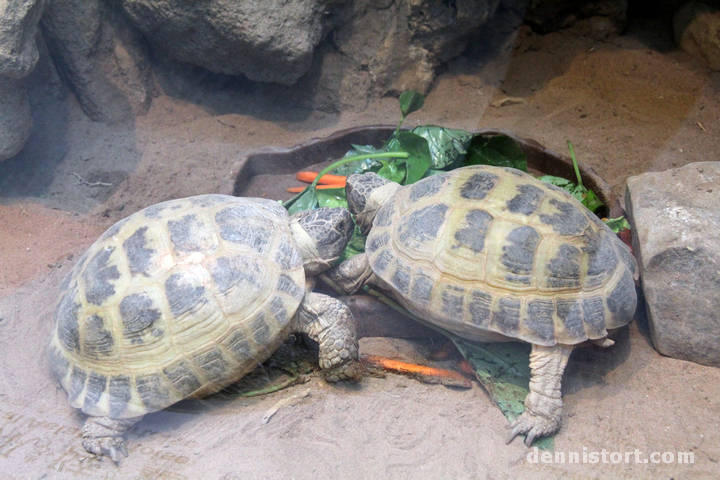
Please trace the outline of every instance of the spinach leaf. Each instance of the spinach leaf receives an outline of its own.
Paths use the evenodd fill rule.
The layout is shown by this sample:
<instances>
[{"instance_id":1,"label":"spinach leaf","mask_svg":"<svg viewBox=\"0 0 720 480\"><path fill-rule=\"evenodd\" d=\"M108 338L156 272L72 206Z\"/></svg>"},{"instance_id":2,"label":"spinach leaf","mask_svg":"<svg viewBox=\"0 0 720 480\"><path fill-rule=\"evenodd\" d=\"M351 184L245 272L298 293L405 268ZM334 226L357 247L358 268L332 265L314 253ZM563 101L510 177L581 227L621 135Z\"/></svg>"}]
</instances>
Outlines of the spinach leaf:
<instances>
[{"instance_id":1,"label":"spinach leaf","mask_svg":"<svg viewBox=\"0 0 720 480\"><path fill-rule=\"evenodd\" d=\"M384 161L380 160L383 166L377 172L378 175L394 182L402 184L405 178L407 169L406 170L406 166L397 162L392 160L388 161Z\"/></svg>"},{"instance_id":2,"label":"spinach leaf","mask_svg":"<svg viewBox=\"0 0 720 480\"><path fill-rule=\"evenodd\" d=\"M344 251L342 252L340 257L336 264L340 265L339 264L348 259L352 257L365 251L365 246L366 236L363 236L360 230L356 224L353 234Z\"/></svg>"},{"instance_id":3,"label":"spinach leaf","mask_svg":"<svg viewBox=\"0 0 720 480\"><path fill-rule=\"evenodd\" d=\"M599 199L593 191L564 178L554 176L546 175L539 178L542 181L559 187L568 192L579 201L587 208L594 213L604 206L603 202Z\"/></svg>"},{"instance_id":4,"label":"spinach leaf","mask_svg":"<svg viewBox=\"0 0 720 480\"><path fill-rule=\"evenodd\" d=\"M515 168L522 171L527 172L527 160L524 153L516 141L505 135L476 135L471 141L462 164L463 166L474 165L488 165Z\"/></svg>"},{"instance_id":5,"label":"spinach leaf","mask_svg":"<svg viewBox=\"0 0 720 480\"><path fill-rule=\"evenodd\" d=\"M386 148L391 152L407 152L409 156L406 158L398 158L396 162L405 164L407 172L405 178L404 185L411 184L420 180L431 165L431 156L427 140L419 135L406 131L400 131L395 136L388 144Z\"/></svg>"},{"instance_id":6,"label":"spinach leaf","mask_svg":"<svg viewBox=\"0 0 720 480\"><path fill-rule=\"evenodd\" d=\"M334 188L330 189L316 189L316 195L319 207L341 207L348 208L346 196L344 188Z\"/></svg>"},{"instance_id":7,"label":"spinach leaf","mask_svg":"<svg viewBox=\"0 0 720 480\"><path fill-rule=\"evenodd\" d=\"M307 187L297 195L283 204L283 206L287 209L289 214L291 215L300 211L318 208L318 203L316 193L317 190L312 185Z\"/></svg>"},{"instance_id":8,"label":"spinach leaf","mask_svg":"<svg viewBox=\"0 0 720 480\"><path fill-rule=\"evenodd\" d=\"M462 160L467 152L467 149L474 135L463 130L446 128L434 126L418 126L411 131L427 140L431 155L431 164L433 169L441 169L451 165Z\"/></svg>"},{"instance_id":9,"label":"spinach leaf","mask_svg":"<svg viewBox=\"0 0 720 480\"><path fill-rule=\"evenodd\" d=\"M630 224L629 224L624 216L612 219L602 219L605 223L614 233L618 233L623 230L630 230L631 228Z\"/></svg>"},{"instance_id":10,"label":"spinach leaf","mask_svg":"<svg viewBox=\"0 0 720 480\"><path fill-rule=\"evenodd\" d=\"M423 95L416 91L412 90L409 90L402 93L399 98L399 103L403 119L409 114L421 109L423 107L425 98Z\"/></svg>"},{"instance_id":11,"label":"spinach leaf","mask_svg":"<svg viewBox=\"0 0 720 480\"><path fill-rule=\"evenodd\" d=\"M348 163L340 165L333 170L333 174L347 176L357 173L361 174L370 171L376 172L381 168L382 164L374 158L361 158L363 154L373 154L382 152L385 150L377 149L371 146L366 146L352 145L353 149L347 152L343 158L357 156L358 160Z\"/></svg>"}]
</instances>

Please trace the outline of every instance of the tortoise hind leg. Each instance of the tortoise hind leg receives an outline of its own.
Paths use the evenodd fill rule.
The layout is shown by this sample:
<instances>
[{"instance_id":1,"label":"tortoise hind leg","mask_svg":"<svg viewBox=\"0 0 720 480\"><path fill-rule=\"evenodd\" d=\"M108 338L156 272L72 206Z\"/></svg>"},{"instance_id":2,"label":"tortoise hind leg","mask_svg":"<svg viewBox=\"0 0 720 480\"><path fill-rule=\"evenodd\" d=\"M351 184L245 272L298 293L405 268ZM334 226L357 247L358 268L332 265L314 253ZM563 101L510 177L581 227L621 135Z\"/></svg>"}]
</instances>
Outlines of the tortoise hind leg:
<instances>
[{"instance_id":1,"label":"tortoise hind leg","mask_svg":"<svg viewBox=\"0 0 720 480\"><path fill-rule=\"evenodd\" d=\"M561 422L562 410L561 379L573 347L566 345L556 345L552 347L545 347L533 344L530 358L531 378L529 387L530 391L525 400L525 411L507 427L511 430L505 442L509 443L519 434L526 434L525 445L530 447L536 438L553 434L559 430Z\"/></svg>"},{"instance_id":2,"label":"tortoise hind leg","mask_svg":"<svg viewBox=\"0 0 720 480\"><path fill-rule=\"evenodd\" d=\"M128 419L116 420L109 417L99 417L89 416L82 429L83 446L88 452L98 456L107 455L118 465L121 459L120 453L127 457L128 453L123 441L123 434L131 428L141 417Z\"/></svg>"},{"instance_id":3,"label":"tortoise hind leg","mask_svg":"<svg viewBox=\"0 0 720 480\"><path fill-rule=\"evenodd\" d=\"M359 381L362 377L363 369L358 360L358 346L354 319L350 310L347 306L338 300L327 295L311 292L306 294L293 319L292 330L305 333L319 344L319 363L325 375L326 380L333 381L348 379Z\"/></svg>"}]
</instances>

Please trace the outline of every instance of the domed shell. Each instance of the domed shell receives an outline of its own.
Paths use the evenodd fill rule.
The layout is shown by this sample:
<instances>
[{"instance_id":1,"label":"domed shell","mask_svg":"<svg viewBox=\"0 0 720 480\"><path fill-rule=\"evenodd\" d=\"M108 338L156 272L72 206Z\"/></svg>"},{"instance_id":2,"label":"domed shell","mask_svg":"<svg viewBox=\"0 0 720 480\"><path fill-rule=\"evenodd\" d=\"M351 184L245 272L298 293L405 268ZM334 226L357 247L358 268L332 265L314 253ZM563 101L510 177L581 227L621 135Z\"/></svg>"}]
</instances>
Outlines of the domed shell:
<instances>
[{"instance_id":1,"label":"domed shell","mask_svg":"<svg viewBox=\"0 0 720 480\"><path fill-rule=\"evenodd\" d=\"M305 276L301 254L290 231L288 213L274 201L218 195L203 195L156 204L136 213L112 226L90 247L64 281L63 292L55 316L56 326L48 349L51 368L68 394L70 403L90 415L130 418L163 409L184 398L205 396L230 384L267 359L282 342L289 322L304 295Z\"/></svg>"},{"instance_id":2,"label":"domed shell","mask_svg":"<svg viewBox=\"0 0 720 480\"><path fill-rule=\"evenodd\" d=\"M568 193L515 169L481 166L474 166L432 176L400 189L378 212L366 243L366 250L373 272L394 290L400 302L414 314L467 338L481 340L506 337L546 346L558 343L570 345L606 336L608 330L631 322L636 306L636 262L629 250L606 225Z\"/></svg>"}]
</instances>

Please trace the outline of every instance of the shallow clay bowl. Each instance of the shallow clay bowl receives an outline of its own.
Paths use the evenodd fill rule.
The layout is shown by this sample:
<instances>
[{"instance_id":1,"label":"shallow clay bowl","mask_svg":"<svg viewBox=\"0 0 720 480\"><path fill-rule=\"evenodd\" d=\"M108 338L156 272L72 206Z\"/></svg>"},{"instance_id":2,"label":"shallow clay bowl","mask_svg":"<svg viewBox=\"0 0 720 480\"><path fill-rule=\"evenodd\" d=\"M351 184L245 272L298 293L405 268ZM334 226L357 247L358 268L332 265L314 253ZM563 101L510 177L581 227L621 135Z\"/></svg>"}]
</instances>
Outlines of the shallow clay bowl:
<instances>
[{"instance_id":1,"label":"shallow clay bowl","mask_svg":"<svg viewBox=\"0 0 720 480\"><path fill-rule=\"evenodd\" d=\"M293 196L284 190L291 186L302 185L293 178L295 173L309 167L319 168L341 158L352 148L351 144L379 146L394 133L395 127L387 125L357 127L339 131L325 138L315 138L290 148L274 147L266 147L249 152L238 160L223 192L231 195L263 197L286 201ZM570 158L550 150L533 140L518 137L510 132L494 129L482 129L473 133L482 134L504 134L517 141L527 158L528 169L533 173L539 173L563 177L574 181L576 177ZM602 217L616 218L625 214L618 197L607 183L590 167L579 162L579 167L584 185L595 193L610 211L599 212Z\"/></svg>"}]
</instances>

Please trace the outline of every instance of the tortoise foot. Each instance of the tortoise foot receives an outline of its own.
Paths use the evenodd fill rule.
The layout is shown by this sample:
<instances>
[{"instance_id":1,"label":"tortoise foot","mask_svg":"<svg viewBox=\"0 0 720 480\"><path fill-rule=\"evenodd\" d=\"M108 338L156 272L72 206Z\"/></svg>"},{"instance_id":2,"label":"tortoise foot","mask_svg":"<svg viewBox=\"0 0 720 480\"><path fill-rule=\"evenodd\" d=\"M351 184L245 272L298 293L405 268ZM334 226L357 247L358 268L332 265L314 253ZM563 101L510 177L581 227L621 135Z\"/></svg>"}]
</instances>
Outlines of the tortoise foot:
<instances>
[{"instance_id":1,"label":"tortoise foot","mask_svg":"<svg viewBox=\"0 0 720 480\"><path fill-rule=\"evenodd\" d=\"M118 465L122 457L120 455L128 456L128 452L123 439L123 435L138 419L115 420L108 417L89 417L86 421L82 429L83 447L90 453L100 457L104 455L109 457Z\"/></svg>"},{"instance_id":2,"label":"tortoise foot","mask_svg":"<svg viewBox=\"0 0 720 480\"><path fill-rule=\"evenodd\" d=\"M506 443L510 443L517 435L526 434L525 445L530 447L536 438L551 435L555 433L560 429L561 423L561 413L562 403L560 399L556 399L544 397L532 391L526 399L525 404L526 408L524 413L519 416L512 422L507 427L510 431L506 439Z\"/></svg>"},{"instance_id":3,"label":"tortoise foot","mask_svg":"<svg viewBox=\"0 0 720 480\"><path fill-rule=\"evenodd\" d=\"M350 380L358 382L361 381L365 371L364 365L360 362L356 360L354 360L339 365L323 371L325 380L329 382L335 382L343 380Z\"/></svg>"}]
</instances>

